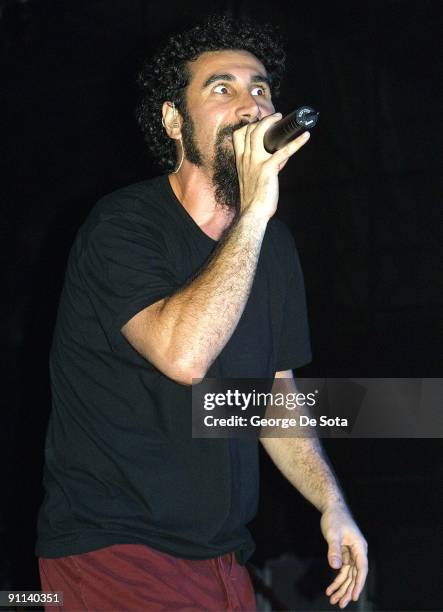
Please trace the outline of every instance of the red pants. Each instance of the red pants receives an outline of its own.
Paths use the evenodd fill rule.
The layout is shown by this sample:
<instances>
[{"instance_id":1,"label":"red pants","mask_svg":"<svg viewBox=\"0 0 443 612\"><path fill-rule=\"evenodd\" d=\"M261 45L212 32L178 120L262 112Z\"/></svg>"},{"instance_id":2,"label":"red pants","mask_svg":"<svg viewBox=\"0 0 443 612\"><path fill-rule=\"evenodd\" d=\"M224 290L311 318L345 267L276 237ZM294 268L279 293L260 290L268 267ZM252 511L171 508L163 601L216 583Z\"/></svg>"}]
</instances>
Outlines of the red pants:
<instances>
[{"instance_id":1,"label":"red pants","mask_svg":"<svg viewBox=\"0 0 443 612\"><path fill-rule=\"evenodd\" d=\"M87 553L53 559L39 558L42 591L63 591L63 607L46 607L49 612L57 610L64 612L106 611L125 612L130 610L139 612L152 611L230 611L256 611L256 606L253 588L246 568L238 564L233 553L207 560L187 560L178 558L139 544L124 544L111 546Z\"/></svg>"}]
</instances>

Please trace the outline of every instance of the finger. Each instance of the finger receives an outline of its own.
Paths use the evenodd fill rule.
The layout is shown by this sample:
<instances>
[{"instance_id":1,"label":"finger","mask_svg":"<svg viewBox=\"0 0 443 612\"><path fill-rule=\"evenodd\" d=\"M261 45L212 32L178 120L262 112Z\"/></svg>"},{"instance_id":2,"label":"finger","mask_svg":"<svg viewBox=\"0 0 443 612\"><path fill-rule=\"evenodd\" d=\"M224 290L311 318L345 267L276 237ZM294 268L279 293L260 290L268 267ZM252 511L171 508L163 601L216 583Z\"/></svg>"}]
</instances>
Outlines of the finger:
<instances>
[{"instance_id":1,"label":"finger","mask_svg":"<svg viewBox=\"0 0 443 612\"><path fill-rule=\"evenodd\" d=\"M271 158L265 163L274 165L275 164L279 164L288 159L296 152L309 140L310 134L309 132L305 132L299 136L295 139L291 141L286 145L272 154Z\"/></svg>"},{"instance_id":2,"label":"finger","mask_svg":"<svg viewBox=\"0 0 443 612\"><path fill-rule=\"evenodd\" d=\"M237 130L233 131L232 135L233 139L234 150L236 158L237 163L241 161L244 153L245 143L245 138L246 126L244 126Z\"/></svg>"},{"instance_id":3,"label":"finger","mask_svg":"<svg viewBox=\"0 0 443 612\"><path fill-rule=\"evenodd\" d=\"M343 599L343 597L347 591L347 590L349 586L352 582L352 576L349 576L345 583L342 586L339 590L330 597L330 602L333 606L334 605L339 602L342 603Z\"/></svg>"},{"instance_id":4,"label":"finger","mask_svg":"<svg viewBox=\"0 0 443 612\"><path fill-rule=\"evenodd\" d=\"M355 564L357 572L356 583L353 592L352 598L353 598L355 602L358 598L363 588L367 575L368 571L368 567L366 555L362 554L355 556Z\"/></svg>"},{"instance_id":5,"label":"finger","mask_svg":"<svg viewBox=\"0 0 443 612\"><path fill-rule=\"evenodd\" d=\"M281 120L282 114L278 112L268 115L257 122L250 124L253 128L253 131L255 135L254 138L258 139L263 138L265 132L270 128L273 123L276 123Z\"/></svg>"},{"instance_id":6,"label":"finger","mask_svg":"<svg viewBox=\"0 0 443 612\"><path fill-rule=\"evenodd\" d=\"M335 604L340 601L340 603L342 603L342 599L346 592L348 588L348 587L352 581L352 575L347 577L347 579L338 591L330 598L330 602L331 604Z\"/></svg>"},{"instance_id":7,"label":"finger","mask_svg":"<svg viewBox=\"0 0 443 612\"><path fill-rule=\"evenodd\" d=\"M327 596L332 595L343 583L347 578L349 574L350 566L346 566L344 565L341 569L339 573L335 578L333 582L328 586L325 592Z\"/></svg>"},{"instance_id":8,"label":"finger","mask_svg":"<svg viewBox=\"0 0 443 612\"><path fill-rule=\"evenodd\" d=\"M351 600L353 588L354 588L356 580L355 579L357 572L355 566L352 566L350 574L351 578L351 581L347 588L347 589L341 600L340 605L346 606L349 602Z\"/></svg>"},{"instance_id":9,"label":"finger","mask_svg":"<svg viewBox=\"0 0 443 612\"><path fill-rule=\"evenodd\" d=\"M248 124L246 130L245 139L245 143L244 160L248 162L249 164L249 161L251 153L251 133L253 128L252 127L253 124Z\"/></svg>"},{"instance_id":10,"label":"finger","mask_svg":"<svg viewBox=\"0 0 443 612\"><path fill-rule=\"evenodd\" d=\"M254 127L251 131L251 147L263 146L263 141L264 135L268 129L270 129L271 125L280 121L282 117L282 113L275 113L265 117L258 122L251 124Z\"/></svg>"}]
</instances>

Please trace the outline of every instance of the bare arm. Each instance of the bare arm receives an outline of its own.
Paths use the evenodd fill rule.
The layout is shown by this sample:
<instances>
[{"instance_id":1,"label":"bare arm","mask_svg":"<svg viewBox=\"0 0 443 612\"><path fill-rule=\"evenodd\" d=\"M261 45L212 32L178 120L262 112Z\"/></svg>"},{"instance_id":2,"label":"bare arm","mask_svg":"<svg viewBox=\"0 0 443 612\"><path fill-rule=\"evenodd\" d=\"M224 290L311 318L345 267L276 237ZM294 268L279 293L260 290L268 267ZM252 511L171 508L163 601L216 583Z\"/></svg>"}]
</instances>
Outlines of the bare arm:
<instances>
[{"instance_id":1,"label":"bare arm","mask_svg":"<svg viewBox=\"0 0 443 612\"><path fill-rule=\"evenodd\" d=\"M200 379L230 338L240 318L250 292L268 219L247 211L232 228L207 265L191 282L169 298L162 299L136 315L121 330L135 348L159 369L178 382L192 385L192 379Z\"/></svg>"},{"instance_id":2,"label":"bare arm","mask_svg":"<svg viewBox=\"0 0 443 612\"><path fill-rule=\"evenodd\" d=\"M276 466L290 483L310 502L322 513L331 503L340 503L345 505L344 499L335 477L325 457L319 441L317 437L283 437L279 438L261 438L260 440L265 449L272 459ZM283 390L287 393L298 393L291 370L276 373L276 378L285 379ZM306 406L302 412L306 414ZM279 380L280 385L284 384Z\"/></svg>"},{"instance_id":3,"label":"bare arm","mask_svg":"<svg viewBox=\"0 0 443 612\"><path fill-rule=\"evenodd\" d=\"M357 601L365 582L368 570L366 541L352 517L336 479L323 453L319 440L315 437L305 438L300 437L286 438L260 438L263 446L283 475L322 513L321 522L321 529L328 546L328 561L331 567L340 570L334 581L325 589L331 604L339 603L340 608L344 608L351 599ZM276 377L286 379L288 393L296 393L297 391L291 370L276 373ZM303 408L305 414L307 409Z\"/></svg>"},{"instance_id":4,"label":"bare arm","mask_svg":"<svg viewBox=\"0 0 443 612\"><path fill-rule=\"evenodd\" d=\"M296 152L308 139L303 135L270 156L263 147L263 134L272 122L279 119L274 116L268 116L259 122L245 126L234 132L233 136L241 196L241 211L238 219L203 270L188 284L171 296L156 302L133 317L121 330L133 347L166 375L182 384L190 384L202 378L211 364L225 346L235 329L247 302L254 276L267 223L276 210L278 199L278 174L290 156Z\"/></svg>"}]
</instances>

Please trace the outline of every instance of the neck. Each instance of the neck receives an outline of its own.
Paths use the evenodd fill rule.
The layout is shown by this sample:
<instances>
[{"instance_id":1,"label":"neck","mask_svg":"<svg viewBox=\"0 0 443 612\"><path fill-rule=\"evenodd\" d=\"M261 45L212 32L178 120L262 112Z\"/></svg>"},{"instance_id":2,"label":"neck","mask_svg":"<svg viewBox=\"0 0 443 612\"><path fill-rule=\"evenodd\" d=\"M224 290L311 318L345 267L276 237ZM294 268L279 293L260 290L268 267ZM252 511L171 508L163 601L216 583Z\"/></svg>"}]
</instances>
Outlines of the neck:
<instances>
[{"instance_id":1,"label":"neck","mask_svg":"<svg viewBox=\"0 0 443 612\"><path fill-rule=\"evenodd\" d=\"M235 214L234 210L220 207L216 202L214 195L214 190L211 179L203 169L191 164L185 159L179 172L170 174L168 178L175 195L180 202L199 227L208 235L212 238L218 239L222 234L231 224Z\"/></svg>"}]
</instances>

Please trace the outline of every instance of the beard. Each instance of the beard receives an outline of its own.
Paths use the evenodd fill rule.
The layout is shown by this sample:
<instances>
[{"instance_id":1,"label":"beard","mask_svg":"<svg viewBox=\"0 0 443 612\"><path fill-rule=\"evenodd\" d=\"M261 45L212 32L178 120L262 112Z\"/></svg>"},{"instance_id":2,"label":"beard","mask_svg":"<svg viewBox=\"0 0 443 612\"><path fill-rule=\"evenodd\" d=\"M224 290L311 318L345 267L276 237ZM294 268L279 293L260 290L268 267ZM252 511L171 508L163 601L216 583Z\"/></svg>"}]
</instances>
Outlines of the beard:
<instances>
[{"instance_id":1,"label":"beard","mask_svg":"<svg viewBox=\"0 0 443 612\"><path fill-rule=\"evenodd\" d=\"M234 131L242 127L244 123L233 126L226 126L220 129L217 135L214 147L213 161L209 164L212 171L211 178L216 204L221 208L234 211L236 217L240 210L240 190L233 143L225 139L227 135L232 135ZM201 167L205 165L205 160L197 145L195 137L195 125L185 103L182 110L183 119L182 132L182 139L184 152L188 161L197 166Z\"/></svg>"},{"instance_id":2,"label":"beard","mask_svg":"<svg viewBox=\"0 0 443 612\"><path fill-rule=\"evenodd\" d=\"M240 211L240 189L234 149L232 142L226 142L226 135L230 134L237 129L237 126L223 128L218 133L214 147L214 156L212 180L212 184L214 188L214 196L217 204L222 208L226 208L235 212L236 217Z\"/></svg>"}]
</instances>

